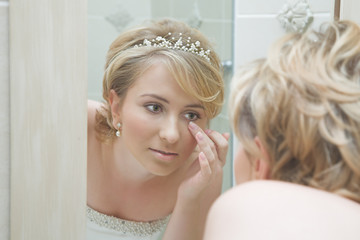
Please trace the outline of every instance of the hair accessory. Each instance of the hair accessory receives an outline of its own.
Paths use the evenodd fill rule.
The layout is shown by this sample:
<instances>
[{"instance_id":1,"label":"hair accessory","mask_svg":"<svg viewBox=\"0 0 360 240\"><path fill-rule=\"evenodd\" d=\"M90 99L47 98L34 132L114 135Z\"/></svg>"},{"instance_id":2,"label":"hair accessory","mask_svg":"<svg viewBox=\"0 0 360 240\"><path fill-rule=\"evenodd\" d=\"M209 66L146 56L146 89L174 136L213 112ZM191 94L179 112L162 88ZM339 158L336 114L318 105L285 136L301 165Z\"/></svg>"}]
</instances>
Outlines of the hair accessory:
<instances>
[{"instance_id":1,"label":"hair accessory","mask_svg":"<svg viewBox=\"0 0 360 240\"><path fill-rule=\"evenodd\" d=\"M119 137L121 136L121 132L120 129L121 131L121 126L122 126L120 122L118 123L117 124L117 128L118 128L116 132L116 136Z\"/></svg>"},{"instance_id":2,"label":"hair accessory","mask_svg":"<svg viewBox=\"0 0 360 240\"><path fill-rule=\"evenodd\" d=\"M191 36L186 39L182 38L182 33L179 33L179 37L176 41L176 37L172 37L168 39L165 38L169 37L173 34L170 32L164 37L158 36L155 38L150 40L146 39L144 39L143 44L138 44L134 46L134 48L146 46L149 46L162 48L166 48L184 51L185 52L189 52L197 55L204 58L208 61L210 62L210 60L209 55L211 51L208 49L209 50L205 50L199 46L201 45L200 41L191 42Z\"/></svg>"}]
</instances>

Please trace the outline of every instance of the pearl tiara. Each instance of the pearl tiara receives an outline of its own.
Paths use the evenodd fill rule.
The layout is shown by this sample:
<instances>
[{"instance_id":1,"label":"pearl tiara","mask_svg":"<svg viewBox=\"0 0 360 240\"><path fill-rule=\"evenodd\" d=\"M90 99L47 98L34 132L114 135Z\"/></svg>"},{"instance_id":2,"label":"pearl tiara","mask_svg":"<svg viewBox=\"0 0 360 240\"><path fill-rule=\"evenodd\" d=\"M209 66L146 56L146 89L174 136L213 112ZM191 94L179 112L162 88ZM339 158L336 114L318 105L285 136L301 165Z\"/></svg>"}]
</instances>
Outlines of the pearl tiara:
<instances>
[{"instance_id":1,"label":"pearl tiara","mask_svg":"<svg viewBox=\"0 0 360 240\"><path fill-rule=\"evenodd\" d=\"M175 43L175 39L176 40L174 36L169 39L171 40L167 40L166 37L169 37L173 34L169 32L165 37L158 36L155 38L150 40L146 39L144 39L143 44L140 44L134 45L134 49L135 48L146 46L150 46L155 47L172 49L179 50L192 53L204 58L205 59L209 62L210 62L209 53L210 55L210 50L204 50L204 49L200 47L200 41L191 42L191 37L187 37L187 39L183 39L182 34L183 33L179 33L179 37L177 41Z\"/></svg>"}]
</instances>

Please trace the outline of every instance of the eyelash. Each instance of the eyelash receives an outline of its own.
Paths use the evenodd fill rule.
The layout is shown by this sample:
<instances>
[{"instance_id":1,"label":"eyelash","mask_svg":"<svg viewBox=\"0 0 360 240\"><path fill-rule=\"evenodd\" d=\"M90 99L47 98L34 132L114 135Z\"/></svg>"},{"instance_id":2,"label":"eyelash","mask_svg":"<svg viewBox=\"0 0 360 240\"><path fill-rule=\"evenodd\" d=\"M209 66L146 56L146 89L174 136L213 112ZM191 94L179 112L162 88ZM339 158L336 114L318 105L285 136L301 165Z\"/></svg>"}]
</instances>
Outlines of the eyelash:
<instances>
[{"instance_id":1,"label":"eyelash","mask_svg":"<svg viewBox=\"0 0 360 240\"><path fill-rule=\"evenodd\" d=\"M160 112L161 110L162 112L162 106L158 104L153 103L145 105L146 109L152 113L158 113L159 111L155 111L151 108L155 107L155 106L160 108Z\"/></svg>"},{"instance_id":2,"label":"eyelash","mask_svg":"<svg viewBox=\"0 0 360 240\"><path fill-rule=\"evenodd\" d=\"M195 115L195 119L192 119L186 118L190 121L195 121L202 118L200 116L198 113L194 112L188 112L184 115L187 115L191 114Z\"/></svg>"},{"instance_id":3,"label":"eyelash","mask_svg":"<svg viewBox=\"0 0 360 240\"><path fill-rule=\"evenodd\" d=\"M150 104L145 105L146 109L150 112L154 114L156 114L160 112L162 112L162 106L159 104L152 103ZM185 117L185 118L190 121L195 121L199 119L201 119L200 114L199 114L195 112L189 112L185 113ZM191 119L187 117L186 116L192 114L195 116L195 119ZM159 107L159 111L155 111L153 108L155 107Z\"/></svg>"}]
</instances>

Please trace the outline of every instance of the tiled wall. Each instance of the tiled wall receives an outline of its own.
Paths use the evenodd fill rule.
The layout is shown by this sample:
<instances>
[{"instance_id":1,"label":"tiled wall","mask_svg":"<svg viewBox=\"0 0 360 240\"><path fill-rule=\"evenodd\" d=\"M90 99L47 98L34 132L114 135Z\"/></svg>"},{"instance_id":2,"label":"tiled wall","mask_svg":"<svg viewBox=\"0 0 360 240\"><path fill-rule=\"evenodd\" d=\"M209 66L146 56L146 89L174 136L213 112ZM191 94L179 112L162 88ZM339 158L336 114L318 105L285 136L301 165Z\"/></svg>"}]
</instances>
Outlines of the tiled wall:
<instances>
[{"instance_id":1,"label":"tiled wall","mask_svg":"<svg viewBox=\"0 0 360 240\"><path fill-rule=\"evenodd\" d=\"M88 96L90 99L101 100L101 93L103 72L103 68L105 61L105 55L109 45L123 29L141 22L146 19L157 19L167 17L174 18L185 22L197 28L202 32L214 43L215 48L223 62L228 61L232 62L232 46L233 0L227 0L223 1L215 0L139 0L135 1L119 0L109 0L105 2L100 0L89 0L88 6L89 22L88 30L89 38L88 42L89 46L89 67ZM230 132L227 113L227 103L226 101L223 110L221 114L211 122L211 128L221 132ZM225 172L223 188L224 190L230 187L232 178L231 173L231 152L230 150L227 159L227 163L224 168ZM232 67L228 66L225 75L226 87L232 75ZM225 100L229 91L227 86Z\"/></svg>"},{"instance_id":2,"label":"tiled wall","mask_svg":"<svg viewBox=\"0 0 360 240\"><path fill-rule=\"evenodd\" d=\"M106 53L111 43L124 29L141 22L151 17L151 6L150 0L138 0L134 1L122 0L109 0L105 1L99 0L89 0L88 3L88 99L101 100L101 96L102 82L105 60Z\"/></svg>"},{"instance_id":3,"label":"tiled wall","mask_svg":"<svg viewBox=\"0 0 360 240\"><path fill-rule=\"evenodd\" d=\"M10 238L10 226L9 222L10 206L10 143L10 111L9 78L9 45L8 41L9 37L8 18L8 8L9 6L8 1L0 1L0 238L5 240Z\"/></svg>"},{"instance_id":4,"label":"tiled wall","mask_svg":"<svg viewBox=\"0 0 360 240\"><path fill-rule=\"evenodd\" d=\"M256 58L265 57L268 49L271 43L285 32L277 18L278 14L285 4L293 4L299 1L297 0L255 0L251 1L235 0L235 17L234 24L235 28L234 39L234 67ZM314 17L313 27L317 27L321 23L325 21L329 21L332 17L333 12L334 0L309 0L309 4Z\"/></svg>"},{"instance_id":5,"label":"tiled wall","mask_svg":"<svg viewBox=\"0 0 360 240\"><path fill-rule=\"evenodd\" d=\"M223 60L232 60L232 20L233 14L232 0L218 1L220 0L184 0L180 1L176 0L152 0L152 18L172 17L186 22L195 27L196 27L207 36L215 43L215 48Z\"/></svg>"}]
</instances>

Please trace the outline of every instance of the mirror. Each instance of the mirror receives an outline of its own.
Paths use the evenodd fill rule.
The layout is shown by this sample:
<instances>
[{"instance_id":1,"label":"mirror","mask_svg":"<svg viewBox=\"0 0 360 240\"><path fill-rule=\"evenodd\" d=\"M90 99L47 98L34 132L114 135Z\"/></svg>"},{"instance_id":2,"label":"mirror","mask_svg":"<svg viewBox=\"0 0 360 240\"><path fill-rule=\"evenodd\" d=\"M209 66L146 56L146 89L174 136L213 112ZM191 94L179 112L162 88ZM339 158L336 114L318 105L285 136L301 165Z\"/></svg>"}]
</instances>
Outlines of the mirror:
<instances>
[{"instance_id":1,"label":"mirror","mask_svg":"<svg viewBox=\"0 0 360 240\"><path fill-rule=\"evenodd\" d=\"M232 74L232 51L233 13L233 0L226 0L222 1L214 0L139 0L135 1L117 0L109 0L105 1L97 0L88 0L88 98L99 101L102 101L102 82L106 53L111 42L125 29L141 23L145 20L150 19L157 19L168 17L183 21L198 29L203 33L214 43L215 49L219 55L224 66L224 78L227 87ZM230 132L227 111L227 102L225 102L222 112L216 118L211 121L211 129L221 132ZM232 144L230 138L227 162L224 168L224 172L223 191L224 191L232 186L232 159L231 161ZM225 89L225 99L228 99L228 87Z\"/></svg>"}]
</instances>

